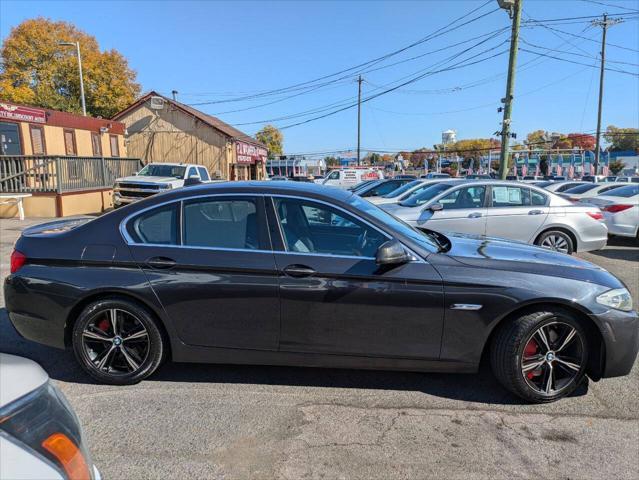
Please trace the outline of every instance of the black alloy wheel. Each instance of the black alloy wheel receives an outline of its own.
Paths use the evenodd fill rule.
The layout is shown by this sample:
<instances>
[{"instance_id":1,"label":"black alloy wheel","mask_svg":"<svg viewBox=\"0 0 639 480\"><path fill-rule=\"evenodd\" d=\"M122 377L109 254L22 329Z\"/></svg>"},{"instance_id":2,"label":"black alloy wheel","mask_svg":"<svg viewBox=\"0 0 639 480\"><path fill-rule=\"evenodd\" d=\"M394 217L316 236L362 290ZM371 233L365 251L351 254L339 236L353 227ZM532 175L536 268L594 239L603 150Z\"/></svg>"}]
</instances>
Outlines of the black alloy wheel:
<instances>
[{"instance_id":1,"label":"black alloy wheel","mask_svg":"<svg viewBox=\"0 0 639 480\"><path fill-rule=\"evenodd\" d=\"M131 384L136 383L153 373L161 363L164 353L162 337L153 318L146 309L126 299L111 298L95 302L86 307L74 325L73 336L73 347L77 359L85 371L102 382L114 384Z\"/></svg>"},{"instance_id":2,"label":"black alloy wheel","mask_svg":"<svg viewBox=\"0 0 639 480\"><path fill-rule=\"evenodd\" d=\"M584 329L572 313L559 308L554 308L526 314L514 319L499 327L491 346L491 362L493 371L497 379L506 389L530 402L543 403L550 402L569 395L581 384L585 377L588 355L588 340Z\"/></svg>"}]
</instances>

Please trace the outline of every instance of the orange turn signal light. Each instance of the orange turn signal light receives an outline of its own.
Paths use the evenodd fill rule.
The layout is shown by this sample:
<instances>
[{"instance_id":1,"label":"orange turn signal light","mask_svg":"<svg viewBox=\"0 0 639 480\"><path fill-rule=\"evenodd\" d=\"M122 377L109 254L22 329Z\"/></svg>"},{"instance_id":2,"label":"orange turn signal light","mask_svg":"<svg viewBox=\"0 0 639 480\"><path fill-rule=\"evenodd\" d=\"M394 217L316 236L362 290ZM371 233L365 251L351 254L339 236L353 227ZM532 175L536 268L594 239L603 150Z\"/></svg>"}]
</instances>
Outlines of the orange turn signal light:
<instances>
[{"instance_id":1,"label":"orange turn signal light","mask_svg":"<svg viewBox=\"0 0 639 480\"><path fill-rule=\"evenodd\" d=\"M70 480L90 480L90 473L85 459L80 449L65 434L57 432L51 435L42 442L42 447L56 458L68 476Z\"/></svg>"}]
</instances>

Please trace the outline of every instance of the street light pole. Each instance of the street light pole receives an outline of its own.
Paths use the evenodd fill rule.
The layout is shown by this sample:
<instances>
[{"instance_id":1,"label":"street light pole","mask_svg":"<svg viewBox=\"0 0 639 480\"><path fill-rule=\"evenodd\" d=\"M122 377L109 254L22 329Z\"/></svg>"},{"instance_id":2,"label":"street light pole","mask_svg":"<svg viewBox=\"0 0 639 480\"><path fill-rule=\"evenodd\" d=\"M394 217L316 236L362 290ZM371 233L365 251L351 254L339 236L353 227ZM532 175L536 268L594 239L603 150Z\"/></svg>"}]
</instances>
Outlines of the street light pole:
<instances>
[{"instance_id":1,"label":"street light pole","mask_svg":"<svg viewBox=\"0 0 639 480\"><path fill-rule=\"evenodd\" d=\"M83 115L86 116L86 108L84 88L83 79L83 74L81 57L80 46L79 42L59 42L58 44L61 46L71 46L76 48L78 64L79 71L80 85L81 102Z\"/></svg>"},{"instance_id":2,"label":"street light pole","mask_svg":"<svg viewBox=\"0 0 639 480\"><path fill-rule=\"evenodd\" d=\"M361 87L363 79L359 74L358 81L358 110L357 133L357 165L359 166L361 157L360 153L361 145Z\"/></svg>"}]
</instances>

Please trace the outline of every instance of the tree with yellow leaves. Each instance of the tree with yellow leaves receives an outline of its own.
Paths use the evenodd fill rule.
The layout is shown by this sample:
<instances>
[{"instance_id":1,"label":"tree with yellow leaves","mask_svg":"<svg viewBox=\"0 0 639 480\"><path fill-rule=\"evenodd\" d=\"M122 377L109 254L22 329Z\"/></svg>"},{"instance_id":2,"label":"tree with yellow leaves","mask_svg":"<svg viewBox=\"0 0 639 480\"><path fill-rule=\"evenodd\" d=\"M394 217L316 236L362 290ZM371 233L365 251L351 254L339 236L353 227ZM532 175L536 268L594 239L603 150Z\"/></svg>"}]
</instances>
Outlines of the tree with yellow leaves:
<instances>
[{"instance_id":1,"label":"tree with yellow leaves","mask_svg":"<svg viewBox=\"0 0 639 480\"><path fill-rule=\"evenodd\" d=\"M80 42L87 114L107 118L131 104L140 93L140 86L136 81L136 72L130 68L126 59L117 50L101 51L96 39L67 22L36 18L27 20L13 28L0 49L2 64L0 68L0 100L77 113L81 113L80 82L75 48L59 46L60 42Z\"/></svg>"}]
</instances>

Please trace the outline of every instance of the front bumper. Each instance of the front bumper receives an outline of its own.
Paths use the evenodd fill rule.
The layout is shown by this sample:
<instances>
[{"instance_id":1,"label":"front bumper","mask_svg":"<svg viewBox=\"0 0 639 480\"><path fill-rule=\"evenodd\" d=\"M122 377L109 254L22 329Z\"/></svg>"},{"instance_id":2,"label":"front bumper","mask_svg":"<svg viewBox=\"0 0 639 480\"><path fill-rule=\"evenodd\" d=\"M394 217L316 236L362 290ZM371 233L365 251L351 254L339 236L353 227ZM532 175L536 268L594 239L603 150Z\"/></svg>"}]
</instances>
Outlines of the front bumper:
<instances>
[{"instance_id":1,"label":"front bumper","mask_svg":"<svg viewBox=\"0 0 639 480\"><path fill-rule=\"evenodd\" d=\"M639 315L637 311L625 312L617 310L609 310L602 314L592 315L592 319L599 325L604 341L604 363L602 373L603 378L622 376L627 375L634 366L639 350Z\"/></svg>"}]
</instances>

